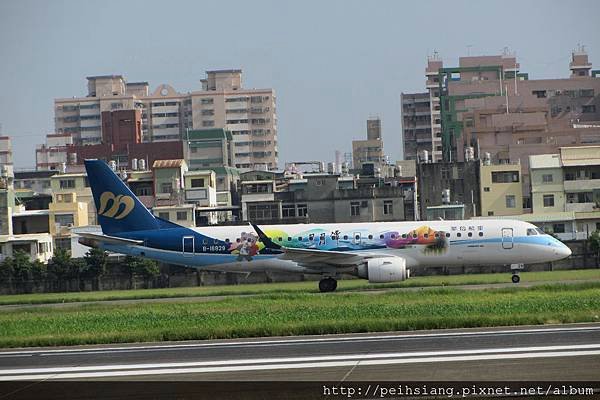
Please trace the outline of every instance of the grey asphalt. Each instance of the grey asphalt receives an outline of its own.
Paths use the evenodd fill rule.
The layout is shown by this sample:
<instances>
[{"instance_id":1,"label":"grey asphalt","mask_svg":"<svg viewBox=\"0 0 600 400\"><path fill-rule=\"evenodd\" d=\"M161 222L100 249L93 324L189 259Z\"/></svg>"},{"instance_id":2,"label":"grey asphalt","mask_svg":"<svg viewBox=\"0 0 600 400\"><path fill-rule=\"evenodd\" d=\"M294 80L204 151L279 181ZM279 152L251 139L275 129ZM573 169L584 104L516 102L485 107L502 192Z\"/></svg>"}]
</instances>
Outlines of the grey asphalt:
<instances>
[{"instance_id":1,"label":"grey asphalt","mask_svg":"<svg viewBox=\"0 0 600 400\"><path fill-rule=\"evenodd\" d=\"M228 295L202 296L192 296L160 298L138 299L109 300L99 301L87 301L56 303L26 304L22 304L0 305L0 311L8 311L18 309L49 307L61 308L66 307L75 307L83 305L111 305L116 306L128 304L151 303L190 302L207 302L218 301L233 297L253 297L262 295L260 294L230 294ZM589 279L583 280L544 281L526 282L515 284L510 282L504 283L436 286L391 288L375 289L365 289L349 290L330 293L330 295L334 295L348 293L370 293L374 294L378 293L400 291L410 291L433 290L443 288L451 288L465 290L475 290L496 289L516 287L526 288L531 287L552 284L575 284L595 282L600 282L600 279ZM318 294L318 292L308 292L314 294ZM509 274L506 278L510 278Z\"/></svg>"},{"instance_id":2,"label":"grey asphalt","mask_svg":"<svg viewBox=\"0 0 600 400\"><path fill-rule=\"evenodd\" d=\"M16 377L38 381L53 379L150 381L165 380L224 380L247 381L295 380L306 381L431 380L489 380L600 381L600 323L541 326L510 327L338 335L286 337L230 340L133 344L47 348L7 349L0 351L0 381Z\"/></svg>"}]
</instances>

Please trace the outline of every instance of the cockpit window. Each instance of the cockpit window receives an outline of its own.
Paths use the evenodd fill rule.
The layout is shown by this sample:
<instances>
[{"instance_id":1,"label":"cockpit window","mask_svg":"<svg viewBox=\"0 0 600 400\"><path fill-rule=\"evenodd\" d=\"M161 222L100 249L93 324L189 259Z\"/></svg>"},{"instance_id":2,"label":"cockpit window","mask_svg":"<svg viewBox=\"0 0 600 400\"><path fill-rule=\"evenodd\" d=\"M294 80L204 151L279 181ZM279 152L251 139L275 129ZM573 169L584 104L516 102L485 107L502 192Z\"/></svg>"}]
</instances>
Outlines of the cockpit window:
<instances>
[{"instance_id":1,"label":"cockpit window","mask_svg":"<svg viewBox=\"0 0 600 400\"><path fill-rule=\"evenodd\" d=\"M535 229L539 234L544 235L547 233L542 230L543 229L538 228L535 228Z\"/></svg>"},{"instance_id":2,"label":"cockpit window","mask_svg":"<svg viewBox=\"0 0 600 400\"><path fill-rule=\"evenodd\" d=\"M527 231L527 235L529 236L533 235L537 235L538 234L536 230L537 229L532 228L528 228Z\"/></svg>"}]
</instances>

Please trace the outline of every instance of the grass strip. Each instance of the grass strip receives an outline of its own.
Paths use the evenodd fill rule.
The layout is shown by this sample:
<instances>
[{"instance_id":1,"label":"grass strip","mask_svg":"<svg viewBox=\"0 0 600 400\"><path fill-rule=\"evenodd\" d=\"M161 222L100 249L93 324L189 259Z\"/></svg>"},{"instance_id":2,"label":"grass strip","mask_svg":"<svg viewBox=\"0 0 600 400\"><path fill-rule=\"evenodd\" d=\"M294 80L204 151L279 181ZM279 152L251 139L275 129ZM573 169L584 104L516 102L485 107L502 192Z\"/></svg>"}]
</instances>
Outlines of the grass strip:
<instances>
[{"instance_id":1,"label":"grass strip","mask_svg":"<svg viewBox=\"0 0 600 400\"><path fill-rule=\"evenodd\" d=\"M33 304L97 301L185 297L195 297L250 294L318 292L317 282L312 281L304 282L256 284L247 284L232 286L213 286L147 289L108 291L8 295L0 296L0 305ZM469 285L501 283L510 283L510 277L508 273L451 275L415 277L405 281L386 284L370 284L364 280L347 280L339 281L337 291L346 291L370 289L414 287ZM584 270L548 271L540 272L526 272L521 274L521 282L525 283L529 282L573 280L600 279L600 269L586 269Z\"/></svg>"},{"instance_id":2,"label":"grass strip","mask_svg":"<svg viewBox=\"0 0 600 400\"><path fill-rule=\"evenodd\" d=\"M213 302L183 302L125 305L116 308L106 304L90 304L50 310L44 306L21 310L8 310L0 313L0 347L48 346L111 343L297 335L496 326L600 321L600 282L564 285L547 285L531 288L509 288L480 290L476 291L452 288L433 288L416 291L400 291L376 293L311 294L301 293L276 293L247 298L233 297Z\"/></svg>"}]
</instances>

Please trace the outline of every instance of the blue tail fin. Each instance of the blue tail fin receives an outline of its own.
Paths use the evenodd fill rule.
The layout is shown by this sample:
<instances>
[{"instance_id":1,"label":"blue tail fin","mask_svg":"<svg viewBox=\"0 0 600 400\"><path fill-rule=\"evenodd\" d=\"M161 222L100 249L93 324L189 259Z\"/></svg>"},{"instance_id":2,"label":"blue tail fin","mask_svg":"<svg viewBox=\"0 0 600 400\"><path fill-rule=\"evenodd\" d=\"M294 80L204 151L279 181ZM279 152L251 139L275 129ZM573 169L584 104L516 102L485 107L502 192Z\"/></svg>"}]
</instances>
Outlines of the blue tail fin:
<instances>
[{"instance_id":1,"label":"blue tail fin","mask_svg":"<svg viewBox=\"0 0 600 400\"><path fill-rule=\"evenodd\" d=\"M98 219L104 234L116 234L123 232L160 229L161 224L131 191L127 185L116 175L104 161L96 160L85 160L85 165L88 177L97 211Z\"/></svg>"}]
</instances>

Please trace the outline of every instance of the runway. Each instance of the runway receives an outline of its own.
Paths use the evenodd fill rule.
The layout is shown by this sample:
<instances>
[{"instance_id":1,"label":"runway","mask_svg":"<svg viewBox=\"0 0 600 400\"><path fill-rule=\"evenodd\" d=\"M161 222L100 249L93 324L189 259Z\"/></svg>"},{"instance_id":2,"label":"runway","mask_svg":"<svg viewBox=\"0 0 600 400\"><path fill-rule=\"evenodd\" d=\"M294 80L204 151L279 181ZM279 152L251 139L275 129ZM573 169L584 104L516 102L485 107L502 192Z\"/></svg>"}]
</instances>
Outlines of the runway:
<instances>
[{"instance_id":1,"label":"runway","mask_svg":"<svg viewBox=\"0 0 600 400\"><path fill-rule=\"evenodd\" d=\"M448 380L493 381L525 380L546 381L600 381L600 324L573 324L567 325L514 327L363 334L267 338L211 341L90 346L62 348L9 349L0 351L0 381L106 380L143 381L221 380L230 381L331 381L340 382L363 381L444 381Z\"/></svg>"}]
</instances>

